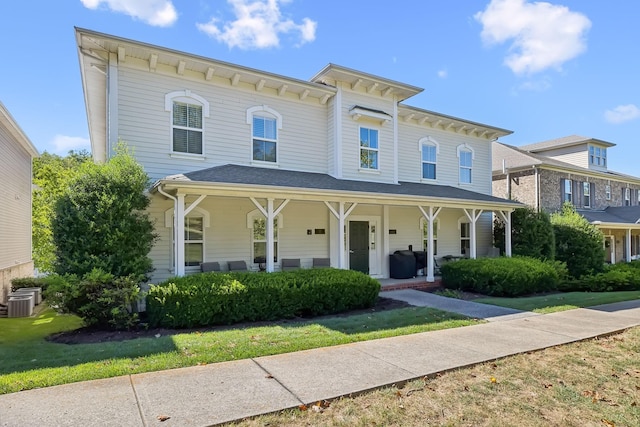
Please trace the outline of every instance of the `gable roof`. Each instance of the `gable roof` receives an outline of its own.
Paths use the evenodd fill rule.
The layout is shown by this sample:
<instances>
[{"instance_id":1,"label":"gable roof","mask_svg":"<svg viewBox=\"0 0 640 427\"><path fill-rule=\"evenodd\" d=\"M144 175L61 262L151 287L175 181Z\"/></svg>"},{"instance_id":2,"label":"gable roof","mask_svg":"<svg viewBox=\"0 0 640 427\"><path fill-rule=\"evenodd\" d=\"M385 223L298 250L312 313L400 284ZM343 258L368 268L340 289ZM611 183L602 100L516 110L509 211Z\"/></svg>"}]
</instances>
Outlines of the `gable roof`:
<instances>
[{"instance_id":1,"label":"gable roof","mask_svg":"<svg viewBox=\"0 0 640 427\"><path fill-rule=\"evenodd\" d=\"M584 144L589 142L608 147L616 146L614 144L606 141L575 135L568 136L531 144L523 145L519 147L520 149L534 153L546 151L561 148Z\"/></svg>"},{"instance_id":2,"label":"gable roof","mask_svg":"<svg viewBox=\"0 0 640 427\"><path fill-rule=\"evenodd\" d=\"M601 177L604 179L615 179L625 181L640 181L640 177L628 175L610 170L603 171L579 167L573 164L554 159L543 155L526 151L520 147L513 146L499 142L492 142L492 167L493 175L499 175L503 173L503 158L505 168L509 170L521 170L537 166L560 169L569 173L577 173Z\"/></svg>"},{"instance_id":3,"label":"gable roof","mask_svg":"<svg viewBox=\"0 0 640 427\"><path fill-rule=\"evenodd\" d=\"M11 134L13 138L31 157L35 157L39 156L38 150L26 135L6 108L0 101L0 126L5 129Z\"/></svg>"},{"instance_id":4,"label":"gable roof","mask_svg":"<svg viewBox=\"0 0 640 427\"><path fill-rule=\"evenodd\" d=\"M276 187L276 189L301 189L345 193L342 195L373 194L396 196L408 196L414 198L423 198L461 201L465 204L469 202L500 205L515 208L522 206L521 203L450 186L404 182L394 184L338 179L326 174L285 170L228 164L187 173L170 176L155 183L154 188L161 184L199 183L204 184L216 183L258 187Z\"/></svg>"}]
</instances>

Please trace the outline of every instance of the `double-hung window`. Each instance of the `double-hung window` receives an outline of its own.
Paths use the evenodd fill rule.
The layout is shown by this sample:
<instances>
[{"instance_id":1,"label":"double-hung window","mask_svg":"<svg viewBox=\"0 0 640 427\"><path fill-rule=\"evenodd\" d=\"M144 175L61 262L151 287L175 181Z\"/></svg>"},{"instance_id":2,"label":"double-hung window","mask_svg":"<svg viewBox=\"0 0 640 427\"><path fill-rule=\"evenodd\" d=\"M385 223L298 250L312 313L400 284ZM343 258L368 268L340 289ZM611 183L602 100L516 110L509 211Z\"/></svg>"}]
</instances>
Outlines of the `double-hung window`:
<instances>
[{"instance_id":1,"label":"double-hung window","mask_svg":"<svg viewBox=\"0 0 640 427\"><path fill-rule=\"evenodd\" d=\"M583 182L583 205L586 209L591 207L591 187L589 182Z\"/></svg>"},{"instance_id":2,"label":"double-hung window","mask_svg":"<svg viewBox=\"0 0 640 427\"><path fill-rule=\"evenodd\" d=\"M173 101L173 152L193 154L202 154L203 130L203 115L202 106L185 102Z\"/></svg>"},{"instance_id":3,"label":"double-hung window","mask_svg":"<svg viewBox=\"0 0 640 427\"><path fill-rule=\"evenodd\" d=\"M253 160L258 161L270 162L275 163L277 160L277 119L257 114L253 116Z\"/></svg>"},{"instance_id":4,"label":"double-hung window","mask_svg":"<svg viewBox=\"0 0 640 427\"><path fill-rule=\"evenodd\" d=\"M204 230L204 220L202 216L194 217L189 217L185 217L185 230L184 234L185 244L185 266L198 266L203 262Z\"/></svg>"},{"instance_id":5,"label":"double-hung window","mask_svg":"<svg viewBox=\"0 0 640 427\"><path fill-rule=\"evenodd\" d=\"M606 152L607 152L606 148L599 147L595 147L590 145L589 148L589 161L591 165L606 167L606 160L607 156Z\"/></svg>"},{"instance_id":6,"label":"double-hung window","mask_svg":"<svg viewBox=\"0 0 640 427\"><path fill-rule=\"evenodd\" d=\"M473 153L468 150L463 149L459 151L459 177L460 183L472 183L472 171Z\"/></svg>"},{"instance_id":7,"label":"double-hung window","mask_svg":"<svg viewBox=\"0 0 640 427\"><path fill-rule=\"evenodd\" d=\"M422 177L424 179L436 180L436 173L437 149L438 149L437 145L431 142L423 142L421 145Z\"/></svg>"},{"instance_id":8,"label":"double-hung window","mask_svg":"<svg viewBox=\"0 0 640 427\"><path fill-rule=\"evenodd\" d=\"M465 256L469 256L470 252L470 236L471 238L470 229L470 223L466 222L460 223L460 251L461 255Z\"/></svg>"},{"instance_id":9,"label":"double-hung window","mask_svg":"<svg viewBox=\"0 0 640 427\"><path fill-rule=\"evenodd\" d=\"M572 203L573 201L572 180L566 179L564 180L563 197L563 203L567 202Z\"/></svg>"},{"instance_id":10,"label":"double-hung window","mask_svg":"<svg viewBox=\"0 0 640 427\"><path fill-rule=\"evenodd\" d=\"M262 263L266 262L267 243L266 228L266 219L263 217L253 217L252 242L253 258L255 263ZM277 262L278 256L278 219L274 217L274 262Z\"/></svg>"},{"instance_id":11,"label":"double-hung window","mask_svg":"<svg viewBox=\"0 0 640 427\"><path fill-rule=\"evenodd\" d=\"M378 159L379 151L378 130L362 127L360 129L360 169L371 170L379 170Z\"/></svg>"},{"instance_id":12,"label":"double-hung window","mask_svg":"<svg viewBox=\"0 0 640 427\"><path fill-rule=\"evenodd\" d=\"M611 185L607 184L606 186L605 184L605 196L606 200L611 200Z\"/></svg>"},{"instance_id":13,"label":"double-hung window","mask_svg":"<svg viewBox=\"0 0 640 427\"><path fill-rule=\"evenodd\" d=\"M428 251L428 221L422 219L423 227L422 225L423 234L423 249L425 252ZM433 222L433 256L437 255L437 251L438 245L437 246L438 234L438 222L437 220Z\"/></svg>"},{"instance_id":14,"label":"double-hung window","mask_svg":"<svg viewBox=\"0 0 640 427\"><path fill-rule=\"evenodd\" d=\"M631 205L630 188L625 188L623 189L624 195L624 206L629 206Z\"/></svg>"}]
</instances>

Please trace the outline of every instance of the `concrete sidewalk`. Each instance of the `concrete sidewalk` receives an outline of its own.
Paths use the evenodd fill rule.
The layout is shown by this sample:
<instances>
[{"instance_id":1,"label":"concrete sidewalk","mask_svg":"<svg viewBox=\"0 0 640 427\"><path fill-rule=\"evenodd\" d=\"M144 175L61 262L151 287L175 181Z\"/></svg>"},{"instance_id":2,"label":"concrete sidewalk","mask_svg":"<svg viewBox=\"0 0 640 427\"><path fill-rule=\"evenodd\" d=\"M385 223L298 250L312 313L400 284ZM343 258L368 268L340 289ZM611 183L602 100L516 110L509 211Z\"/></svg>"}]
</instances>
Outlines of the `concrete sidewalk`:
<instances>
[{"instance_id":1,"label":"concrete sidewalk","mask_svg":"<svg viewBox=\"0 0 640 427\"><path fill-rule=\"evenodd\" d=\"M459 328L410 335L265 357L71 384L4 395L0 395L0 426L208 426L363 391L511 355L617 332L640 324L640 300L626 302L543 315L532 315ZM495 313L488 312L487 318L493 318ZM441 304L455 304L451 300ZM160 417L170 417L163 422Z\"/></svg>"}]
</instances>

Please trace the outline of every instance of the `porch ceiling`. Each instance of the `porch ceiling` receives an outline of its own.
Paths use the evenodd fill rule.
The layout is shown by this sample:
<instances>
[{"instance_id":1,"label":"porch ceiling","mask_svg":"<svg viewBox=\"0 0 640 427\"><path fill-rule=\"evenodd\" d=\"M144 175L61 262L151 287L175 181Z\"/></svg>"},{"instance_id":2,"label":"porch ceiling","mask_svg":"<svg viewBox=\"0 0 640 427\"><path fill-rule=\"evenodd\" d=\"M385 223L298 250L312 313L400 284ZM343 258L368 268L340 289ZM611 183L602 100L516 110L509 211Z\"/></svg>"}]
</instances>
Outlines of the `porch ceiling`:
<instances>
[{"instance_id":1,"label":"porch ceiling","mask_svg":"<svg viewBox=\"0 0 640 427\"><path fill-rule=\"evenodd\" d=\"M517 202L450 186L405 182L394 184L338 179L326 174L304 172L234 165L224 165L206 169L167 177L155 183L152 191L161 186L166 190L194 194L214 194L237 195L250 192L253 196L257 191L262 195L277 193L278 197L288 196L297 199L338 201L337 199L351 201L366 199L370 202L402 205L431 204L450 207L511 210L524 205Z\"/></svg>"}]
</instances>

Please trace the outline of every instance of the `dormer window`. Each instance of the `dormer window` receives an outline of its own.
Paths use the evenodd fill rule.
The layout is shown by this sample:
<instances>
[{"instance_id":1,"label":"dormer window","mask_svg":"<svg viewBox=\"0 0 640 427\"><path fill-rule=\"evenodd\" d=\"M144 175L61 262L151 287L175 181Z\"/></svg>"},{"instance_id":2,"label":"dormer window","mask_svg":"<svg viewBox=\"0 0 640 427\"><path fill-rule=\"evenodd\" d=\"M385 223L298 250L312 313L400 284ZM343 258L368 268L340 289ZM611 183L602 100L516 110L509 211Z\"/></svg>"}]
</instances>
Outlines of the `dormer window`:
<instances>
[{"instance_id":1,"label":"dormer window","mask_svg":"<svg viewBox=\"0 0 640 427\"><path fill-rule=\"evenodd\" d=\"M606 167L606 148L589 145L589 164L595 166Z\"/></svg>"}]
</instances>

